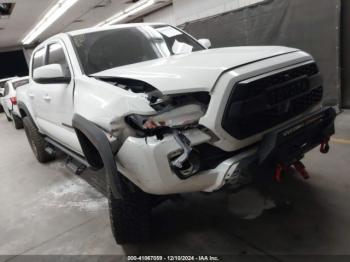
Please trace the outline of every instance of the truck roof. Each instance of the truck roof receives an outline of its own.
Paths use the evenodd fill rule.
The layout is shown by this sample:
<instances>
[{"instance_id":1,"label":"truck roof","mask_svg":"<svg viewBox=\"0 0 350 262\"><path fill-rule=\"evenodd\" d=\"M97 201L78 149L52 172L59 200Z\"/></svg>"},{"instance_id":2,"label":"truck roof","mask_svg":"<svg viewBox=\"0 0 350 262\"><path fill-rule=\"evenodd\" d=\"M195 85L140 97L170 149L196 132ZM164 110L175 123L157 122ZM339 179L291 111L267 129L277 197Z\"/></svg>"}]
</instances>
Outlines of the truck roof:
<instances>
[{"instance_id":1,"label":"truck roof","mask_svg":"<svg viewBox=\"0 0 350 262\"><path fill-rule=\"evenodd\" d=\"M29 76L24 76L26 77L20 77L12 78L7 82L14 83L24 80L29 79Z\"/></svg>"},{"instance_id":2,"label":"truck roof","mask_svg":"<svg viewBox=\"0 0 350 262\"><path fill-rule=\"evenodd\" d=\"M94 27L77 30L69 32L67 32L67 34L73 36L89 33L103 31L121 28L129 28L143 26L163 25L168 25L164 23L130 23L128 24L121 24L110 26Z\"/></svg>"},{"instance_id":3,"label":"truck roof","mask_svg":"<svg viewBox=\"0 0 350 262\"><path fill-rule=\"evenodd\" d=\"M130 28L134 27L147 26L162 25L166 26L169 24L163 23L130 23L126 24L121 24L109 26L95 27L93 27L82 29L77 30L63 33L60 33L49 38L45 40L34 49L36 50L42 47L46 42L56 38L62 38L68 36L75 36L90 33L111 30L121 28Z\"/></svg>"},{"instance_id":4,"label":"truck roof","mask_svg":"<svg viewBox=\"0 0 350 262\"><path fill-rule=\"evenodd\" d=\"M17 76L8 78L0 79L0 82L5 82L6 80L6 82L13 79L17 78Z\"/></svg>"}]
</instances>

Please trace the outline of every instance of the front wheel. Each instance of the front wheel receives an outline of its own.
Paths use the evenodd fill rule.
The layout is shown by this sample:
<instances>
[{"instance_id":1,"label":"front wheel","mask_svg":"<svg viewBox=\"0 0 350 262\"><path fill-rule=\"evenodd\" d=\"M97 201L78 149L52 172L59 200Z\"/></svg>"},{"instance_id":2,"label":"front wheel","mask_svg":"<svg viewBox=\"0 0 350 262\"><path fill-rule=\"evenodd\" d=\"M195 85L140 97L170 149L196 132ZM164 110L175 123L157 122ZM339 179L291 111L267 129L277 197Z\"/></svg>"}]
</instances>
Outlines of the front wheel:
<instances>
[{"instance_id":1,"label":"front wheel","mask_svg":"<svg viewBox=\"0 0 350 262\"><path fill-rule=\"evenodd\" d=\"M27 116L23 118L23 123L26 135L33 152L37 159L40 163L45 163L54 159L54 155L50 154L45 150L48 145L44 138L40 133L30 117Z\"/></svg>"},{"instance_id":2,"label":"front wheel","mask_svg":"<svg viewBox=\"0 0 350 262\"><path fill-rule=\"evenodd\" d=\"M117 243L120 244L135 243L147 241L150 237L151 233L151 213L152 205L151 196L138 189L134 192L128 191L125 195L124 199L116 199L108 186L109 209L112 232Z\"/></svg>"}]
</instances>

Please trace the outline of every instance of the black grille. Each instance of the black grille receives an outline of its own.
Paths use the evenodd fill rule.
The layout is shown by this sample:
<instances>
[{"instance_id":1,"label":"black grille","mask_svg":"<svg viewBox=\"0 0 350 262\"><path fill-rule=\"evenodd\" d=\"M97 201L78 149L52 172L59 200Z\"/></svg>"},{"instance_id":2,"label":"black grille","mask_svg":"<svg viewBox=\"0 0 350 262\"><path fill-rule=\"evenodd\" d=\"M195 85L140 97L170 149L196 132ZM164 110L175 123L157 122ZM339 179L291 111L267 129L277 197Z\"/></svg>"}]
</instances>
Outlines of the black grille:
<instances>
[{"instance_id":1,"label":"black grille","mask_svg":"<svg viewBox=\"0 0 350 262\"><path fill-rule=\"evenodd\" d=\"M273 127L286 121L304 112L321 101L323 94L322 80L317 67L315 63L305 65L291 69L262 78L255 80L238 82L229 98L223 117L222 125L225 130L234 137L238 139L244 139Z\"/></svg>"}]
</instances>

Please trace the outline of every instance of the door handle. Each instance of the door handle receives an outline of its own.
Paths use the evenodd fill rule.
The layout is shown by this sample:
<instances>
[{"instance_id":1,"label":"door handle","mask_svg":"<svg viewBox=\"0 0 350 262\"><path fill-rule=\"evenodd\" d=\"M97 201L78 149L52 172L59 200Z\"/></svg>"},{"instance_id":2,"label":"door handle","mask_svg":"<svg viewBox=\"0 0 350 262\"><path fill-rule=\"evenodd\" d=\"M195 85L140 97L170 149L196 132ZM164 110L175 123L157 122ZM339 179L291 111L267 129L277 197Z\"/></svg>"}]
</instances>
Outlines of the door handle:
<instances>
[{"instance_id":1,"label":"door handle","mask_svg":"<svg viewBox=\"0 0 350 262\"><path fill-rule=\"evenodd\" d=\"M43 96L43 99L48 102L52 101L51 100L51 97L47 95Z\"/></svg>"},{"instance_id":2,"label":"door handle","mask_svg":"<svg viewBox=\"0 0 350 262\"><path fill-rule=\"evenodd\" d=\"M29 93L29 97L32 99L34 99L34 97L35 97L33 93Z\"/></svg>"}]
</instances>

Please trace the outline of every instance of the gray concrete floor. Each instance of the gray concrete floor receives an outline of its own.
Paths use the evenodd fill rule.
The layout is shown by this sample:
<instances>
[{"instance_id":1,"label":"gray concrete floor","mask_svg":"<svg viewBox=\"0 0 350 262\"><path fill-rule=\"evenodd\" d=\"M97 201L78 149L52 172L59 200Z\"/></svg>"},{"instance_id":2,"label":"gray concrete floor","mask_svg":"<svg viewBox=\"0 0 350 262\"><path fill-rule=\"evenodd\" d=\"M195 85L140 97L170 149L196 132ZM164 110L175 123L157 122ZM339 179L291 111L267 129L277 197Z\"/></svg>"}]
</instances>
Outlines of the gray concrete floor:
<instances>
[{"instance_id":1,"label":"gray concrete floor","mask_svg":"<svg viewBox=\"0 0 350 262\"><path fill-rule=\"evenodd\" d=\"M0 253L0 261L16 260L18 255L112 255L169 254L256 255L260 255L259 261L285 260L284 255L350 255L350 193L350 167L350 112L345 112L338 118L336 140L333 144L329 155L321 155L317 149L310 153L304 162L313 177L307 182L298 177L288 178L281 188L285 195L294 202L294 210L287 212L266 212L256 220L245 220L238 218L230 212L227 194L221 193L211 195L195 194L185 195L186 202L174 203L166 202L155 210L153 223L154 235L152 241L142 245L120 246L115 244L110 230L106 198L88 183L65 168L62 160L45 165L39 164L35 159L28 144L23 130L18 131L6 120L4 113L0 115Z\"/></svg>"}]
</instances>

